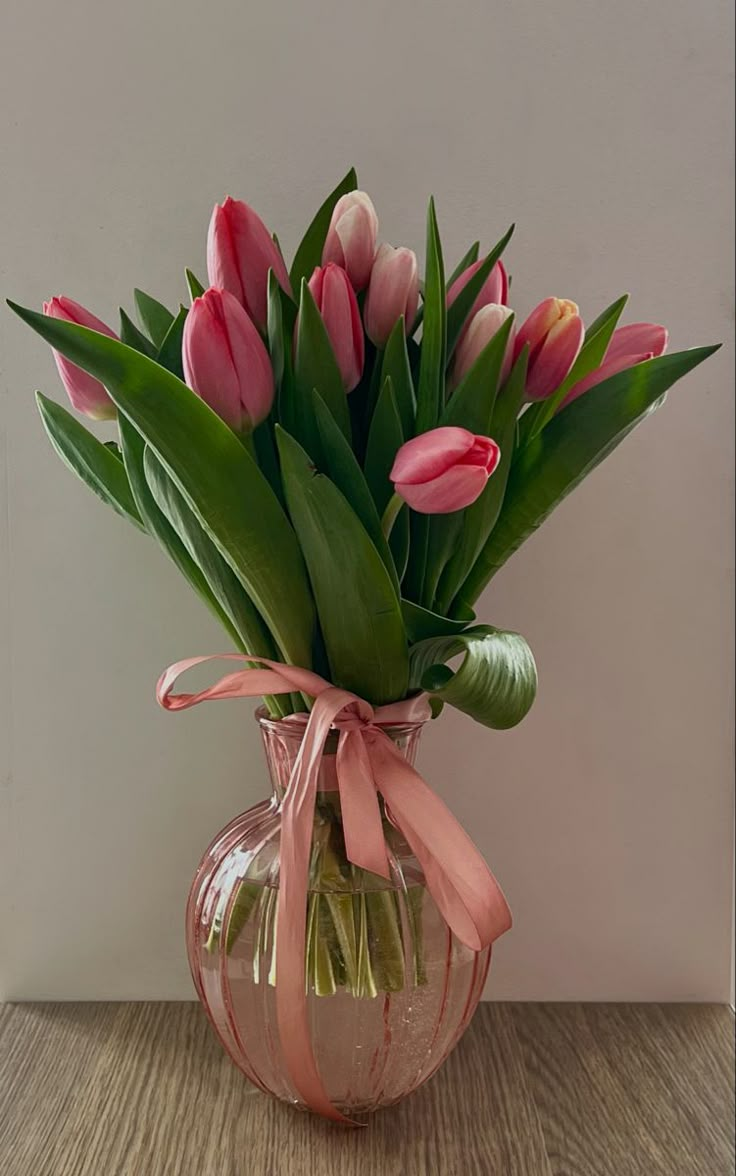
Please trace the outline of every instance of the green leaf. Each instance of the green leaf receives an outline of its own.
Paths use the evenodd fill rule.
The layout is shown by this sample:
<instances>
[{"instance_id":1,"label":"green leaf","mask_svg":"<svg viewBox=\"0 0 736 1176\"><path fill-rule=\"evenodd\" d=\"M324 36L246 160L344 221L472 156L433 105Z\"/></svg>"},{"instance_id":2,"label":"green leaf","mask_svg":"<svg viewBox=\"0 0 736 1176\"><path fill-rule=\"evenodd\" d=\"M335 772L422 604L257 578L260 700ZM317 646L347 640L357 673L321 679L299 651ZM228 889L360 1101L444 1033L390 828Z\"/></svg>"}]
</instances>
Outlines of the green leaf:
<instances>
[{"instance_id":1,"label":"green leaf","mask_svg":"<svg viewBox=\"0 0 736 1176\"><path fill-rule=\"evenodd\" d=\"M450 398L440 419L440 425L466 428L477 435L490 436L492 416L507 344L514 316L510 316L483 349L473 365ZM429 607L433 604L443 571L456 550L464 529L464 516L468 512L459 511L430 517L429 535L421 603ZM442 605L438 605L440 611L446 611Z\"/></svg>"},{"instance_id":2,"label":"green leaf","mask_svg":"<svg viewBox=\"0 0 736 1176\"><path fill-rule=\"evenodd\" d=\"M173 320L167 333L162 342L156 358L157 362L180 379L184 379L182 360L182 347L183 335L188 309L182 306Z\"/></svg>"},{"instance_id":3,"label":"green leaf","mask_svg":"<svg viewBox=\"0 0 736 1176\"><path fill-rule=\"evenodd\" d=\"M508 729L519 723L528 712L535 698L537 686L537 673L532 653L523 637L516 633L498 630L490 626L479 626L454 636L432 638L413 646L410 656L410 687L421 689L464 712L483 725L496 729ZM455 672L445 664L450 658L461 654L464 658Z\"/></svg>"},{"instance_id":4,"label":"green leaf","mask_svg":"<svg viewBox=\"0 0 736 1176\"><path fill-rule=\"evenodd\" d=\"M537 405L532 406L524 415L520 424L520 446L524 447L530 439L537 435L555 415L571 388L577 383L599 367L603 360L615 328L628 299L626 293L604 310L587 330L582 348L570 372L559 388L551 395Z\"/></svg>"},{"instance_id":5,"label":"green leaf","mask_svg":"<svg viewBox=\"0 0 736 1176\"><path fill-rule=\"evenodd\" d=\"M316 213L297 249L290 272L291 285L294 291L299 290L304 279L309 280L315 267L321 264L322 253L330 222L335 205L342 196L357 188L357 174L352 167L327 198Z\"/></svg>"},{"instance_id":6,"label":"green leaf","mask_svg":"<svg viewBox=\"0 0 736 1176\"><path fill-rule=\"evenodd\" d=\"M476 262L479 256L480 242L476 240L463 256L450 275L446 280L446 289L448 292L454 282L468 267ZM423 306L420 306L412 326L412 334L415 334L423 319Z\"/></svg>"},{"instance_id":7,"label":"green leaf","mask_svg":"<svg viewBox=\"0 0 736 1176\"><path fill-rule=\"evenodd\" d=\"M185 272L188 289L192 303L197 298L202 296L206 288L188 267Z\"/></svg>"},{"instance_id":8,"label":"green leaf","mask_svg":"<svg viewBox=\"0 0 736 1176\"><path fill-rule=\"evenodd\" d=\"M268 631L242 584L229 565L222 557L193 514L184 498L150 448L146 446L144 453L144 471L147 483L156 504L184 545L187 551L201 571L214 597L238 635L240 648L245 652L273 659L277 653Z\"/></svg>"},{"instance_id":9,"label":"green leaf","mask_svg":"<svg viewBox=\"0 0 736 1176\"><path fill-rule=\"evenodd\" d=\"M717 350L717 345L665 355L644 362L613 376L574 401L558 414L542 432L520 452L512 465L503 506L496 525L459 594L461 601L471 605L495 573L556 507L626 436L660 404L669 387Z\"/></svg>"},{"instance_id":10,"label":"green leaf","mask_svg":"<svg viewBox=\"0 0 736 1176\"><path fill-rule=\"evenodd\" d=\"M424 319L417 396L416 432L420 434L436 426L444 402L447 343L446 303L445 280L441 245L436 218L434 199L430 198L428 210L425 283L424 294Z\"/></svg>"},{"instance_id":11,"label":"green leaf","mask_svg":"<svg viewBox=\"0 0 736 1176\"><path fill-rule=\"evenodd\" d=\"M381 516L394 492L389 476L396 455L404 440L401 422L394 394L391 377L387 377L382 386L373 415L369 432L364 467L366 479L378 511Z\"/></svg>"},{"instance_id":12,"label":"green leaf","mask_svg":"<svg viewBox=\"0 0 736 1176\"><path fill-rule=\"evenodd\" d=\"M412 644L431 638L448 636L457 634L470 625L475 621L475 613L471 610L467 610L465 618L448 618L426 609L410 601L402 599L401 605L408 641Z\"/></svg>"},{"instance_id":13,"label":"green leaf","mask_svg":"<svg viewBox=\"0 0 736 1176\"><path fill-rule=\"evenodd\" d=\"M137 328L123 308L120 308L120 338L123 343L150 359L155 359L157 350L153 343Z\"/></svg>"},{"instance_id":14,"label":"green leaf","mask_svg":"<svg viewBox=\"0 0 736 1176\"><path fill-rule=\"evenodd\" d=\"M389 537L389 547L399 584L403 581L408 564L410 544L410 514L408 506L404 503L395 521Z\"/></svg>"},{"instance_id":15,"label":"green leaf","mask_svg":"<svg viewBox=\"0 0 736 1176\"><path fill-rule=\"evenodd\" d=\"M320 444L320 466L344 496L360 520L379 553L391 577L398 595L399 583L390 549L383 533L379 514L364 475L350 445L316 390L313 394L314 409Z\"/></svg>"},{"instance_id":16,"label":"green leaf","mask_svg":"<svg viewBox=\"0 0 736 1176\"><path fill-rule=\"evenodd\" d=\"M103 382L116 406L130 419L159 458L214 543L240 579L274 637L283 656L293 664L310 667L314 625L314 608L298 541L276 497L260 469L234 434L206 404L172 374L114 339L76 325L10 303L12 309L55 348Z\"/></svg>"},{"instance_id":17,"label":"green leaf","mask_svg":"<svg viewBox=\"0 0 736 1176\"><path fill-rule=\"evenodd\" d=\"M295 396L310 409L313 389L317 390L348 440L351 436L350 419L347 397L332 346L323 321L307 283L302 280L294 362Z\"/></svg>"},{"instance_id":18,"label":"green leaf","mask_svg":"<svg viewBox=\"0 0 736 1176\"><path fill-rule=\"evenodd\" d=\"M486 257L477 271L469 280L447 311L447 359L451 358L474 303L491 271L503 253L516 227L512 224L507 232Z\"/></svg>"},{"instance_id":19,"label":"green leaf","mask_svg":"<svg viewBox=\"0 0 736 1176\"><path fill-rule=\"evenodd\" d=\"M236 647L242 648L237 632L213 595L201 571L166 518L157 506L146 480L143 465L145 442L131 422L122 414L117 418L125 468L136 505L149 533L155 537L197 594L207 606L229 635Z\"/></svg>"},{"instance_id":20,"label":"green leaf","mask_svg":"<svg viewBox=\"0 0 736 1176\"><path fill-rule=\"evenodd\" d=\"M497 390L514 316L510 315L480 353L475 362L451 396L440 419L440 425L462 427L476 434L489 436Z\"/></svg>"},{"instance_id":21,"label":"green leaf","mask_svg":"<svg viewBox=\"0 0 736 1176\"><path fill-rule=\"evenodd\" d=\"M156 348L160 349L173 322L175 317L163 304L139 289L134 289L134 298L141 325Z\"/></svg>"},{"instance_id":22,"label":"green leaf","mask_svg":"<svg viewBox=\"0 0 736 1176\"><path fill-rule=\"evenodd\" d=\"M495 401L489 434L499 445L501 453L499 464L478 499L465 511L462 530L454 551L442 574L437 593L437 609L443 613L450 613L456 594L466 579L495 525L502 507L514 454L517 419L524 400L529 349L527 344L518 358L505 385Z\"/></svg>"},{"instance_id":23,"label":"green leaf","mask_svg":"<svg viewBox=\"0 0 736 1176\"><path fill-rule=\"evenodd\" d=\"M135 503L124 467L115 453L86 429L75 417L60 405L37 392L36 398L42 421L53 447L64 463L104 502L139 528L145 529Z\"/></svg>"},{"instance_id":24,"label":"green leaf","mask_svg":"<svg viewBox=\"0 0 736 1176\"><path fill-rule=\"evenodd\" d=\"M416 413L416 400L408 353L404 319L402 315L394 326L383 354L380 372L381 386L390 377L400 419L403 438L408 439L413 436Z\"/></svg>"},{"instance_id":25,"label":"green leaf","mask_svg":"<svg viewBox=\"0 0 736 1176\"><path fill-rule=\"evenodd\" d=\"M288 506L307 563L333 682L377 704L405 697L408 677L407 641L398 598L387 569L359 519L338 489L324 474L319 474L300 445L279 427L277 439Z\"/></svg>"}]
</instances>

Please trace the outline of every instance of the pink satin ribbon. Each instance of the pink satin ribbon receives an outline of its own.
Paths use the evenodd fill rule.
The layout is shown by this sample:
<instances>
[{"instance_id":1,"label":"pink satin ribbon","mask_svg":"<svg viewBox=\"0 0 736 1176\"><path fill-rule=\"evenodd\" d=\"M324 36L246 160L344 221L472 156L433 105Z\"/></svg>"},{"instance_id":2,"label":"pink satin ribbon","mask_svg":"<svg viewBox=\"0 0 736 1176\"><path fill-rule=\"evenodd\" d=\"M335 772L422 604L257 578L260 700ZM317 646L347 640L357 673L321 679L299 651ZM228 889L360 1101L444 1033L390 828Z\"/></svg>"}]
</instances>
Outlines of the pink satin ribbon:
<instances>
[{"instance_id":1,"label":"pink satin ribbon","mask_svg":"<svg viewBox=\"0 0 736 1176\"><path fill-rule=\"evenodd\" d=\"M280 899L277 910L276 999L278 1028L284 1057L294 1087L310 1110L340 1122L349 1122L330 1101L316 1065L309 1028L305 984L306 919L309 869L317 780L326 739L331 728L339 730L336 766L347 858L357 866L390 879L377 793L381 793L392 817L423 869L428 889L453 934L472 951L481 951L511 927L511 914L502 890L472 841L443 802L408 763L381 726L427 720L431 714L425 695L375 708L355 694L335 687L311 671L248 655L228 654L189 658L173 664L162 674L157 686L157 700L166 710L182 710L208 700L300 692L315 699L309 716L289 716L305 723L304 734L282 805L280 856ZM226 675L210 688L194 694L171 694L176 679L191 667L219 658L259 665Z\"/></svg>"}]
</instances>

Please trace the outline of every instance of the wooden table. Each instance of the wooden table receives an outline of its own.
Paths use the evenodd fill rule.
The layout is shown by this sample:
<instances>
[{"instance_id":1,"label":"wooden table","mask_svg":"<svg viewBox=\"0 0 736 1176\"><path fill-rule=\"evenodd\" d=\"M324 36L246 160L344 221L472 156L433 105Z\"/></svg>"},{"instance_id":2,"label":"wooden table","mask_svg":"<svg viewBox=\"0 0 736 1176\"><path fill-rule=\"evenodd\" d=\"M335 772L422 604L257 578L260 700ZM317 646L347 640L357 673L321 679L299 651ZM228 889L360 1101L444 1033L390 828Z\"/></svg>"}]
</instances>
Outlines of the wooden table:
<instances>
[{"instance_id":1,"label":"wooden table","mask_svg":"<svg viewBox=\"0 0 736 1176\"><path fill-rule=\"evenodd\" d=\"M187 1003L6 1004L0 1011L0 1172L5 1176L701 1176L730 1176L733 1171L733 1019L726 1006L482 1004L466 1036L437 1076L401 1105L376 1115L365 1129L347 1130L294 1111L258 1093L233 1067L216 1042L199 1006Z\"/></svg>"}]
</instances>

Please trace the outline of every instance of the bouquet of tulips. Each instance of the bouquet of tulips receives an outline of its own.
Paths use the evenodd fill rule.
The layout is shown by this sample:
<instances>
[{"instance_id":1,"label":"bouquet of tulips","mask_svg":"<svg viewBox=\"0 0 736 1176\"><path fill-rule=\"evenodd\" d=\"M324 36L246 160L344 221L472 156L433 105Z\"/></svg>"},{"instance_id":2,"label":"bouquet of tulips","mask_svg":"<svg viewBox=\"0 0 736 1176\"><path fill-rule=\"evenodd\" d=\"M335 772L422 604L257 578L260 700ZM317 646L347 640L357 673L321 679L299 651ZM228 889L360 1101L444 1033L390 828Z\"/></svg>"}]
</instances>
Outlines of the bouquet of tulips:
<instances>
[{"instance_id":1,"label":"bouquet of tulips","mask_svg":"<svg viewBox=\"0 0 736 1176\"><path fill-rule=\"evenodd\" d=\"M318 210L288 269L277 239L248 204L228 198L212 212L207 248L208 289L187 270L191 304L172 311L147 294L134 292L139 326L122 310L119 335L69 297L52 298L41 314L10 304L54 349L58 370L74 409L95 420L117 421L116 439L101 440L60 405L38 394L39 409L51 442L64 461L101 499L159 542L241 651L306 667L377 705L427 691L436 710L448 702L491 728L508 728L525 716L535 696L537 671L523 637L475 620L474 604L495 573L570 491L662 401L669 387L709 355L713 346L666 355L667 330L647 322L618 326L627 296L617 299L586 326L575 302L548 296L519 324L509 304L510 280L502 257L513 230L482 256L476 241L447 277L433 203L429 203L424 281L412 250L379 243L376 211L351 170ZM274 717L308 709L310 699L283 694L264 700Z\"/></svg>"}]
</instances>

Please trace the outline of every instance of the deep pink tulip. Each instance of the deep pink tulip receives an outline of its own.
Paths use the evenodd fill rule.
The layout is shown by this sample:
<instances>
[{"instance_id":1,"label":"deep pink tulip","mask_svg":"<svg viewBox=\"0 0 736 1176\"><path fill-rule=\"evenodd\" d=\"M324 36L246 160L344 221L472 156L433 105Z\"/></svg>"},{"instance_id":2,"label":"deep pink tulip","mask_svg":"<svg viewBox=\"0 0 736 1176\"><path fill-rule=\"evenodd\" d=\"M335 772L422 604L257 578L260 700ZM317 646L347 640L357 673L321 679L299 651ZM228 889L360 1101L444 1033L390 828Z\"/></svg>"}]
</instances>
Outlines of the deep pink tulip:
<instances>
[{"instance_id":1,"label":"deep pink tulip","mask_svg":"<svg viewBox=\"0 0 736 1176\"><path fill-rule=\"evenodd\" d=\"M367 194L361 191L353 191L341 197L337 202L333 211L322 255L322 266L332 262L344 268L355 290L360 291L368 285L375 254L378 228L378 219L372 202Z\"/></svg>"},{"instance_id":2,"label":"deep pink tulip","mask_svg":"<svg viewBox=\"0 0 736 1176\"><path fill-rule=\"evenodd\" d=\"M500 449L496 442L488 437L475 435L465 429L445 425L408 440L399 450L390 474L396 492L412 509L421 513L438 514L450 513L467 507L479 497L500 459Z\"/></svg>"},{"instance_id":3,"label":"deep pink tulip","mask_svg":"<svg viewBox=\"0 0 736 1176\"><path fill-rule=\"evenodd\" d=\"M200 297L195 299L185 321L182 349L182 359L186 382L225 422L238 432L248 432L268 416L274 398L274 378L269 355L257 329L236 297L228 291L210 288Z\"/></svg>"},{"instance_id":4,"label":"deep pink tulip","mask_svg":"<svg viewBox=\"0 0 736 1176\"><path fill-rule=\"evenodd\" d=\"M530 347L526 389L527 400L541 400L554 393L568 374L581 348L584 336L584 327L577 304L569 300L550 297L541 302L532 312L517 332L514 350L515 359L527 343Z\"/></svg>"},{"instance_id":5,"label":"deep pink tulip","mask_svg":"<svg viewBox=\"0 0 736 1176\"><path fill-rule=\"evenodd\" d=\"M73 407L78 411L95 420L112 419L116 417L116 408L101 382L71 362L55 349L53 353L58 371ZM43 303L44 314L89 328L114 339L119 338L107 325L77 302L67 297L62 296Z\"/></svg>"},{"instance_id":6,"label":"deep pink tulip","mask_svg":"<svg viewBox=\"0 0 736 1176\"><path fill-rule=\"evenodd\" d=\"M416 253L405 247L396 248L384 243L379 247L374 262L364 308L365 331L376 346L384 347L397 320L403 315L407 332L412 328L417 311L419 295L419 280Z\"/></svg>"},{"instance_id":7,"label":"deep pink tulip","mask_svg":"<svg viewBox=\"0 0 736 1176\"><path fill-rule=\"evenodd\" d=\"M508 301L508 276L503 264L500 259L494 266L485 281L470 310L463 333L468 330L468 324L481 308L490 304L506 305ZM451 285L447 294L447 303L448 309L484 262L482 258L470 266L459 275Z\"/></svg>"},{"instance_id":8,"label":"deep pink tulip","mask_svg":"<svg viewBox=\"0 0 736 1176\"><path fill-rule=\"evenodd\" d=\"M481 353L505 322L514 313L508 306L489 304L478 310L471 320L465 332L461 337L456 349L452 373L452 387L457 386L473 366ZM501 374L501 383L507 378L513 357L513 327L506 348Z\"/></svg>"},{"instance_id":9,"label":"deep pink tulip","mask_svg":"<svg viewBox=\"0 0 736 1176\"><path fill-rule=\"evenodd\" d=\"M365 342L356 297L345 270L332 262L325 266L315 268L308 284L309 288L322 317L331 343L346 392L352 391L359 382L363 371Z\"/></svg>"},{"instance_id":10,"label":"deep pink tulip","mask_svg":"<svg viewBox=\"0 0 736 1176\"><path fill-rule=\"evenodd\" d=\"M663 326L645 323L635 323L618 329L614 332L605 355L604 362L586 377L575 384L562 402L562 408L605 380L641 362L663 354L668 343L668 332Z\"/></svg>"},{"instance_id":11,"label":"deep pink tulip","mask_svg":"<svg viewBox=\"0 0 736 1176\"><path fill-rule=\"evenodd\" d=\"M267 317L267 284L269 268L273 270L281 286L288 294L292 291L283 257L262 220L247 203L227 197L221 205L216 205L210 221L207 244L207 267L210 286L228 291L236 297L259 328L265 328Z\"/></svg>"}]
</instances>

